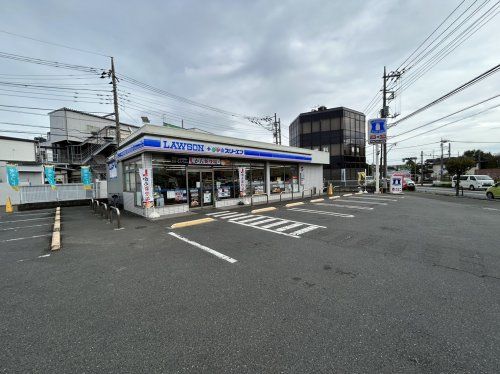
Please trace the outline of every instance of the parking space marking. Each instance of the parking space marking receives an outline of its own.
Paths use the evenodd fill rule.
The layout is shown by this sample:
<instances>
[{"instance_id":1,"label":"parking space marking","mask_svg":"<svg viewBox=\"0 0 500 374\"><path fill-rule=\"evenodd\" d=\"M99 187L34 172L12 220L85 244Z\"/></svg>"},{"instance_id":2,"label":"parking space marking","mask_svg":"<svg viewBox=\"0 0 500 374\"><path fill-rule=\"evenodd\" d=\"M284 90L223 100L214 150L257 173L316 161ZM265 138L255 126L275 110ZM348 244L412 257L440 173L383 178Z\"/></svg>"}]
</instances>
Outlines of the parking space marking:
<instances>
[{"instance_id":1,"label":"parking space marking","mask_svg":"<svg viewBox=\"0 0 500 374\"><path fill-rule=\"evenodd\" d=\"M302 224L300 223L295 223L288 225L277 228L276 231L281 232L292 229L298 227L302 226Z\"/></svg>"},{"instance_id":2,"label":"parking space marking","mask_svg":"<svg viewBox=\"0 0 500 374\"><path fill-rule=\"evenodd\" d=\"M38 238L43 237L51 236L53 234L51 233L48 234L36 235L28 237L24 237L14 238L10 239L0 240L0 242L8 242L21 240L30 239Z\"/></svg>"},{"instance_id":3,"label":"parking space marking","mask_svg":"<svg viewBox=\"0 0 500 374\"><path fill-rule=\"evenodd\" d=\"M228 216L236 214L238 214L238 212L231 211L233 212L221 212L214 214L211 215L211 217L215 217L220 218L224 216ZM208 213L207 215L209 215Z\"/></svg>"},{"instance_id":4,"label":"parking space marking","mask_svg":"<svg viewBox=\"0 0 500 374\"><path fill-rule=\"evenodd\" d=\"M483 207L483 209L487 210L496 211L500 211L500 209L495 208Z\"/></svg>"},{"instance_id":5,"label":"parking space marking","mask_svg":"<svg viewBox=\"0 0 500 374\"><path fill-rule=\"evenodd\" d=\"M341 213L318 210L315 210L299 208L290 208L290 210L302 212L307 213L325 215L336 216L346 218L354 218L354 215L350 214Z\"/></svg>"},{"instance_id":6,"label":"parking space marking","mask_svg":"<svg viewBox=\"0 0 500 374\"><path fill-rule=\"evenodd\" d=\"M186 238L178 234L173 232L169 232L168 234L178 239L194 246L203 250L204 251L213 255L230 263L236 263L237 261L236 259L232 258L212 249L201 244Z\"/></svg>"},{"instance_id":7,"label":"parking space marking","mask_svg":"<svg viewBox=\"0 0 500 374\"><path fill-rule=\"evenodd\" d=\"M325 206L329 206L345 208L351 209L362 210L371 210L375 209L373 207L357 206L351 205L347 205L332 203L317 203L313 205Z\"/></svg>"},{"instance_id":8,"label":"parking space marking","mask_svg":"<svg viewBox=\"0 0 500 374\"><path fill-rule=\"evenodd\" d=\"M231 211L216 211L218 212L206 213L207 216L215 216L221 214L228 213Z\"/></svg>"},{"instance_id":9,"label":"parking space marking","mask_svg":"<svg viewBox=\"0 0 500 374\"><path fill-rule=\"evenodd\" d=\"M29 225L27 226L20 226L5 228L0 229L0 231L4 231L20 229L36 227L47 226L52 225L52 223L48 223L46 224Z\"/></svg>"},{"instance_id":10,"label":"parking space marking","mask_svg":"<svg viewBox=\"0 0 500 374\"><path fill-rule=\"evenodd\" d=\"M389 204L385 202L367 201L362 201L357 199L351 200L353 199L349 200L345 199L347 200L335 200L338 202L353 203L366 204L383 205L387 205Z\"/></svg>"},{"instance_id":11,"label":"parking space marking","mask_svg":"<svg viewBox=\"0 0 500 374\"><path fill-rule=\"evenodd\" d=\"M221 216L215 217L218 218L227 219L240 217L243 216L248 216L248 214L244 213L234 213L230 215Z\"/></svg>"},{"instance_id":12,"label":"parking space marking","mask_svg":"<svg viewBox=\"0 0 500 374\"><path fill-rule=\"evenodd\" d=\"M350 198L354 198L357 200L369 200L384 201L388 201L395 202L399 201L397 199L385 198L374 197L364 196L353 196Z\"/></svg>"},{"instance_id":13,"label":"parking space marking","mask_svg":"<svg viewBox=\"0 0 500 374\"><path fill-rule=\"evenodd\" d=\"M318 225L276 217L270 217L268 216L242 213L220 216L210 213L212 217L223 219L227 219L227 222L258 229L270 232L295 238L299 238L301 234L320 228L325 228L327 227ZM289 231L300 227L305 226L300 229L290 233Z\"/></svg>"},{"instance_id":14,"label":"parking space marking","mask_svg":"<svg viewBox=\"0 0 500 374\"><path fill-rule=\"evenodd\" d=\"M4 221L0 221L0 224L11 223L18 222L22 222L38 220L45 220L53 218L51 217L43 217L39 218L31 218L20 220L14 220Z\"/></svg>"},{"instance_id":15,"label":"parking space marking","mask_svg":"<svg viewBox=\"0 0 500 374\"><path fill-rule=\"evenodd\" d=\"M13 216L22 216L22 217L26 216L43 215L53 214L56 212L54 211L51 211L49 212L30 213L14 213Z\"/></svg>"}]
</instances>

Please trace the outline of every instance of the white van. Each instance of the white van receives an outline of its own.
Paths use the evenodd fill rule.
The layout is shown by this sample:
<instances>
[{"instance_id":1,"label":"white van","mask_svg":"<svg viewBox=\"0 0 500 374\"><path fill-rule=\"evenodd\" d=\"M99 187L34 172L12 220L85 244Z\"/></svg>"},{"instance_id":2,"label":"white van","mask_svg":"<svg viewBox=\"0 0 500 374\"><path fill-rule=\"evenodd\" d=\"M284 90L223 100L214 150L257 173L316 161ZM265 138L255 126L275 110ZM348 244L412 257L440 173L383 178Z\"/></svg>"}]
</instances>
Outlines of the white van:
<instances>
[{"instance_id":1,"label":"white van","mask_svg":"<svg viewBox=\"0 0 500 374\"><path fill-rule=\"evenodd\" d=\"M460 178L460 186L465 189L475 190L476 189L486 189L495 184L492 178L486 175L462 175ZM452 181L452 187L455 188L456 180L456 176L453 176Z\"/></svg>"}]
</instances>

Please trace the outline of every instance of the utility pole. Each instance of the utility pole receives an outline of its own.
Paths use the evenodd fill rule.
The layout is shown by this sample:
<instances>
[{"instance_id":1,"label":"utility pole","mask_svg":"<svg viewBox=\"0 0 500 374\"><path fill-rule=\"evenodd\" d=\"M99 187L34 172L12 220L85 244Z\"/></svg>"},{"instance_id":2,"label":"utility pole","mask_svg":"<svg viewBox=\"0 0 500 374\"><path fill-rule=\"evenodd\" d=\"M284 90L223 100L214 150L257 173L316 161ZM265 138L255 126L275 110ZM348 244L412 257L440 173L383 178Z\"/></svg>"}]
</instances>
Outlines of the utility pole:
<instances>
[{"instance_id":1,"label":"utility pole","mask_svg":"<svg viewBox=\"0 0 500 374\"><path fill-rule=\"evenodd\" d=\"M274 116L273 131L273 141L275 144L279 144L281 143L280 141L281 135L279 130L278 129L278 124L277 115L275 112Z\"/></svg>"},{"instance_id":2,"label":"utility pole","mask_svg":"<svg viewBox=\"0 0 500 374\"><path fill-rule=\"evenodd\" d=\"M449 142L448 145L448 158L451 158L451 142Z\"/></svg>"},{"instance_id":3,"label":"utility pole","mask_svg":"<svg viewBox=\"0 0 500 374\"><path fill-rule=\"evenodd\" d=\"M440 170L440 181L442 181L443 177L443 147L444 143L450 142L447 140L441 139L440 143L441 149L441 153Z\"/></svg>"},{"instance_id":4,"label":"utility pole","mask_svg":"<svg viewBox=\"0 0 500 374\"><path fill-rule=\"evenodd\" d=\"M118 148L120 141L120 123L119 119L118 100L116 83L117 79L116 79L114 63L114 59L115 58L111 57L111 72L110 70L111 75L113 91L115 119L116 133L116 143Z\"/></svg>"},{"instance_id":5,"label":"utility pole","mask_svg":"<svg viewBox=\"0 0 500 374\"><path fill-rule=\"evenodd\" d=\"M421 186L423 186L424 180L424 162L423 158L424 154L422 150L421 152Z\"/></svg>"},{"instance_id":6,"label":"utility pole","mask_svg":"<svg viewBox=\"0 0 500 374\"><path fill-rule=\"evenodd\" d=\"M181 121L181 128L184 129L184 122L182 118Z\"/></svg>"},{"instance_id":7,"label":"utility pole","mask_svg":"<svg viewBox=\"0 0 500 374\"><path fill-rule=\"evenodd\" d=\"M278 133L278 139L279 143L277 144L281 145L282 144L281 129L281 121L279 117L278 121L278 125L277 129Z\"/></svg>"}]
</instances>

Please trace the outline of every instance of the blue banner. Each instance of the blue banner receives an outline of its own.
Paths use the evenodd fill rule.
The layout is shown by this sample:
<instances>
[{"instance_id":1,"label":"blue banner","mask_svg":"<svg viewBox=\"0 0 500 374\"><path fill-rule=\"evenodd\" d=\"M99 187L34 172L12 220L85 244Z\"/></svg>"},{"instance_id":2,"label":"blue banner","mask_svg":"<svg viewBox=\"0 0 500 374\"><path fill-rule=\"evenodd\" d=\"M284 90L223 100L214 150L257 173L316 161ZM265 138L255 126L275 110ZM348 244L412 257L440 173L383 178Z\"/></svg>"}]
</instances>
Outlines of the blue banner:
<instances>
[{"instance_id":1,"label":"blue banner","mask_svg":"<svg viewBox=\"0 0 500 374\"><path fill-rule=\"evenodd\" d=\"M92 182L92 178L90 168L89 166L82 166L81 169L81 181L84 186L85 191L86 190L88 190L92 189L92 185L91 187Z\"/></svg>"},{"instance_id":2,"label":"blue banner","mask_svg":"<svg viewBox=\"0 0 500 374\"><path fill-rule=\"evenodd\" d=\"M49 183L52 188L52 189L56 189L55 171L55 167L52 165L46 165L44 166L45 178L48 183Z\"/></svg>"},{"instance_id":3,"label":"blue banner","mask_svg":"<svg viewBox=\"0 0 500 374\"><path fill-rule=\"evenodd\" d=\"M18 192L19 188L19 172L17 166L18 165L6 165L6 169L8 182L11 187Z\"/></svg>"}]
</instances>

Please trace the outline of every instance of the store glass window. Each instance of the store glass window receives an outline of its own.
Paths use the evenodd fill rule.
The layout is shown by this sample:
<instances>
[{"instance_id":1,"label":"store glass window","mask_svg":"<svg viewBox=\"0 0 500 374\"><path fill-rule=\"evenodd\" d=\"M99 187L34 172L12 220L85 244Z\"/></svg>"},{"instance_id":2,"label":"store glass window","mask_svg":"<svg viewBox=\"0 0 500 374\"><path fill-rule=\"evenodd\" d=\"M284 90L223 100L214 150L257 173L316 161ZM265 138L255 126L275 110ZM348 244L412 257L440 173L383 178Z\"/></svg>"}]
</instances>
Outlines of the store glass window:
<instances>
[{"instance_id":1,"label":"store glass window","mask_svg":"<svg viewBox=\"0 0 500 374\"><path fill-rule=\"evenodd\" d=\"M317 133L321 131L320 124L320 122L318 121L313 121L312 123L312 127L311 132L313 133Z\"/></svg>"},{"instance_id":2,"label":"store glass window","mask_svg":"<svg viewBox=\"0 0 500 374\"><path fill-rule=\"evenodd\" d=\"M139 158L123 162L124 184L124 192L134 192L134 206L142 206L142 197L141 186L140 181L139 170L142 166L141 160Z\"/></svg>"},{"instance_id":3,"label":"store glass window","mask_svg":"<svg viewBox=\"0 0 500 374\"><path fill-rule=\"evenodd\" d=\"M284 170L285 192L298 192L299 190L298 169L297 165L287 165L284 166Z\"/></svg>"},{"instance_id":4,"label":"store glass window","mask_svg":"<svg viewBox=\"0 0 500 374\"><path fill-rule=\"evenodd\" d=\"M185 166L179 165L171 165L157 164L153 163L153 176L154 194L155 206L160 207L166 205L183 204L187 203L186 172Z\"/></svg>"},{"instance_id":5,"label":"store glass window","mask_svg":"<svg viewBox=\"0 0 500 374\"><path fill-rule=\"evenodd\" d=\"M265 192L265 164L251 164L251 191L253 195L264 194Z\"/></svg>"},{"instance_id":6,"label":"store glass window","mask_svg":"<svg viewBox=\"0 0 500 374\"><path fill-rule=\"evenodd\" d=\"M331 129L332 131L341 130L341 118L332 118L331 121Z\"/></svg>"},{"instance_id":7,"label":"store glass window","mask_svg":"<svg viewBox=\"0 0 500 374\"><path fill-rule=\"evenodd\" d=\"M214 169L214 175L216 196L217 200L221 200L230 198L234 198L236 195L236 185L235 180L237 181L234 176L234 170L232 166L227 166L223 167Z\"/></svg>"},{"instance_id":8,"label":"store glass window","mask_svg":"<svg viewBox=\"0 0 500 374\"><path fill-rule=\"evenodd\" d=\"M275 194L283 192L285 189L284 174L283 165L275 165L271 164L270 167L270 184L271 194Z\"/></svg>"},{"instance_id":9,"label":"store glass window","mask_svg":"<svg viewBox=\"0 0 500 374\"><path fill-rule=\"evenodd\" d=\"M330 119L323 119L325 120L321 120L321 132L329 132L330 130Z\"/></svg>"}]
</instances>

